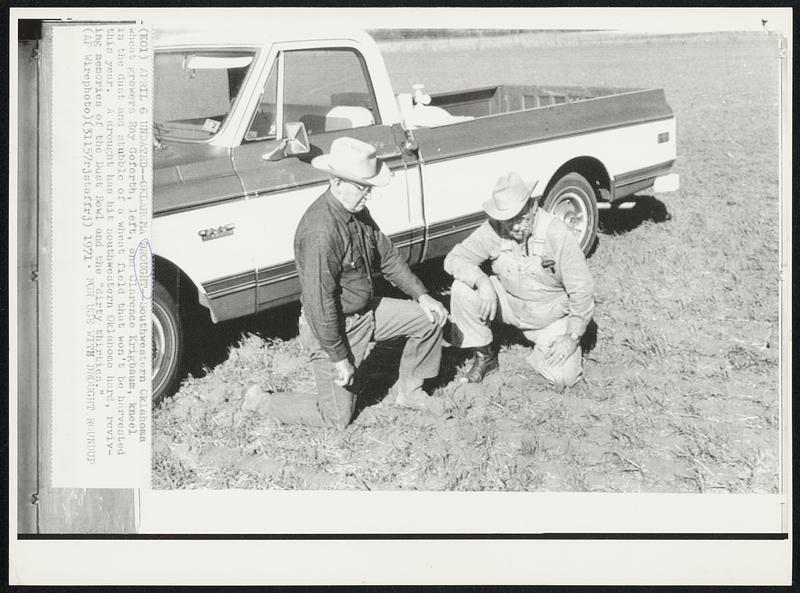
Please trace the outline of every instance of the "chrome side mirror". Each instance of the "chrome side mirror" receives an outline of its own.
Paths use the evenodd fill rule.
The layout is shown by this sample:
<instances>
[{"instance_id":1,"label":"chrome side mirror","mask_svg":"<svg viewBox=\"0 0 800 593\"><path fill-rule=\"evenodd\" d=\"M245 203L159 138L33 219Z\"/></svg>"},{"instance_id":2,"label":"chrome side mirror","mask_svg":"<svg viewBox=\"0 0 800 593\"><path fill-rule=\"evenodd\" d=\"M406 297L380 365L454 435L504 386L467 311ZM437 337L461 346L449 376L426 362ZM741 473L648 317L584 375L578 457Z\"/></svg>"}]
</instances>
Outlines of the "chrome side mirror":
<instances>
[{"instance_id":1,"label":"chrome side mirror","mask_svg":"<svg viewBox=\"0 0 800 593\"><path fill-rule=\"evenodd\" d=\"M283 138L275 148L262 155L263 160L278 161L290 156L305 154L310 153L310 145L307 132L305 126L302 122L290 122L285 124Z\"/></svg>"}]
</instances>

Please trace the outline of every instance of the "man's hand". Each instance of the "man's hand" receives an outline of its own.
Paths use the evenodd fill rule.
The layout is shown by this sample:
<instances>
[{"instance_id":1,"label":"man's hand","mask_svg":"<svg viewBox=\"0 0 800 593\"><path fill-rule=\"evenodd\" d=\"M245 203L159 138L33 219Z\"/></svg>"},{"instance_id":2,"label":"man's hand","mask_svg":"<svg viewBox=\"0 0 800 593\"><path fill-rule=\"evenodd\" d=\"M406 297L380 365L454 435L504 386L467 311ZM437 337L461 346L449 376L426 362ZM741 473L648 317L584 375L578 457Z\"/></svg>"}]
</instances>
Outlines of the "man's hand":
<instances>
[{"instance_id":1,"label":"man's hand","mask_svg":"<svg viewBox=\"0 0 800 593\"><path fill-rule=\"evenodd\" d=\"M491 282L487 276L482 276L477 282L477 288L480 300L479 317L481 321L487 323L493 321L496 315L497 309L497 294Z\"/></svg>"},{"instance_id":2,"label":"man's hand","mask_svg":"<svg viewBox=\"0 0 800 593\"><path fill-rule=\"evenodd\" d=\"M546 364L550 366L561 366L575 351L578 346L578 342L574 341L569 335L561 335L556 337L550 345L547 353L545 359Z\"/></svg>"},{"instance_id":3,"label":"man's hand","mask_svg":"<svg viewBox=\"0 0 800 593\"><path fill-rule=\"evenodd\" d=\"M447 320L449 315L447 310L444 305L429 295L425 294L419 298L418 303L429 320L433 323L443 326Z\"/></svg>"},{"instance_id":4,"label":"man's hand","mask_svg":"<svg viewBox=\"0 0 800 593\"><path fill-rule=\"evenodd\" d=\"M338 379L333 379L337 386L345 387L352 384L355 372L355 368L348 359L344 359L335 363L335 367L339 377Z\"/></svg>"}]
</instances>

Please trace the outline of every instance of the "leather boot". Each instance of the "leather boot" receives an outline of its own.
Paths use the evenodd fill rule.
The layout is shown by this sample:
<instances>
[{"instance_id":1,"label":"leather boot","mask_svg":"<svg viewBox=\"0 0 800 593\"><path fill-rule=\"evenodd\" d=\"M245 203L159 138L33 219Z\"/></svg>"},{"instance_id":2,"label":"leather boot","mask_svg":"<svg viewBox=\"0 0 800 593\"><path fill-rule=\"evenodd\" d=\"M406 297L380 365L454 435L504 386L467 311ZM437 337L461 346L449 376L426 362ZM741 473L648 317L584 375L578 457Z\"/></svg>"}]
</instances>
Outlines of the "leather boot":
<instances>
[{"instance_id":1,"label":"leather boot","mask_svg":"<svg viewBox=\"0 0 800 593\"><path fill-rule=\"evenodd\" d=\"M499 363L496 350L493 344L474 349L474 355L472 365L466 375L468 383L480 383L486 375L495 370L499 369Z\"/></svg>"}]
</instances>

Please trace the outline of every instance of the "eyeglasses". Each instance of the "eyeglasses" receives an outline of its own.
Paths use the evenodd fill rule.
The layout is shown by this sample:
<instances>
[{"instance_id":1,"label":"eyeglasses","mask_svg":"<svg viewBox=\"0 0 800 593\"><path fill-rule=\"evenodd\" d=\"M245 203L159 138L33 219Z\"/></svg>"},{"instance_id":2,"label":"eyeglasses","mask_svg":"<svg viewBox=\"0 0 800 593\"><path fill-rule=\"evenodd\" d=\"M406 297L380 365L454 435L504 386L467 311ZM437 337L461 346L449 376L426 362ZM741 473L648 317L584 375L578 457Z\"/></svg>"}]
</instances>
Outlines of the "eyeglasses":
<instances>
[{"instance_id":1,"label":"eyeglasses","mask_svg":"<svg viewBox=\"0 0 800 593\"><path fill-rule=\"evenodd\" d=\"M367 195L372 191L373 187L370 185L364 185L348 180L343 180L344 182L349 184L354 187L360 192L360 196L363 197Z\"/></svg>"}]
</instances>

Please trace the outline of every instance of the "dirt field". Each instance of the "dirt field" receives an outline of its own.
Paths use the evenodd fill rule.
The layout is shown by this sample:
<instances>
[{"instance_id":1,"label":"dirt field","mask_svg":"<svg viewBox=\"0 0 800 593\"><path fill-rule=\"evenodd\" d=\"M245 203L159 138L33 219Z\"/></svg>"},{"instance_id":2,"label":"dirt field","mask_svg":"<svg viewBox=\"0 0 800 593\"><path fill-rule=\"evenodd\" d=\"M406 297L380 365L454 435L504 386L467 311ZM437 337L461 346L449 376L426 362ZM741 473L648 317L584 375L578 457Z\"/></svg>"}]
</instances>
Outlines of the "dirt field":
<instances>
[{"instance_id":1,"label":"dirt field","mask_svg":"<svg viewBox=\"0 0 800 593\"><path fill-rule=\"evenodd\" d=\"M479 52L387 53L386 58L396 93L422 81L431 92L502 83L575 84L664 88L678 119L680 192L664 195L640 194L633 210L604 213L599 244L588 262L597 280L596 344L586 355L586 380L562 394L547 387L523 361L529 349L511 334L501 334L501 370L478 387L458 383L467 363L462 353L447 348L442 374L432 392L453 406L445 418L402 410L382 400L399 356L397 346L377 348L366 371L372 379L353 426L342 432L275 425L240 412L245 390L252 382L274 391L309 383L310 377L296 338L297 306L221 326L195 351L190 375L176 396L154 412L154 488L378 489L641 492L776 492L778 488L779 400L778 379L779 307L778 68L776 40L685 41L592 47L483 49ZM420 273L440 290L449 279L429 266Z\"/></svg>"}]
</instances>

